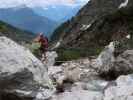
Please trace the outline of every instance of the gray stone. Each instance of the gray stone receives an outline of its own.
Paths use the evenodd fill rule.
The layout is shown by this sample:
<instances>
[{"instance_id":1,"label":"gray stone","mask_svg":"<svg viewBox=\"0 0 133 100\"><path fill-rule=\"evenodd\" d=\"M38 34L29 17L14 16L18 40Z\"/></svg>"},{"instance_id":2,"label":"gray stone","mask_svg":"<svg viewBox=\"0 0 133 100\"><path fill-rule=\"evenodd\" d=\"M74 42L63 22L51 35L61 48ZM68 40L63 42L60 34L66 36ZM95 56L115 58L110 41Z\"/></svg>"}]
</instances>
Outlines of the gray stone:
<instances>
[{"instance_id":1,"label":"gray stone","mask_svg":"<svg viewBox=\"0 0 133 100\"><path fill-rule=\"evenodd\" d=\"M102 100L103 94L99 92L88 91L84 90L76 90L78 91L66 92L62 93L56 96L54 96L52 100Z\"/></svg>"},{"instance_id":2,"label":"gray stone","mask_svg":"<svg viewBox=\"0 0 133 100\"><path fill-rule=\"evenodd\" d=\"M132 75L128 75L126 76L121 76L116 80L117 86L113 86L106 89L105 91L105 95L104 100L131 100L133 93L133 80Z\"/></svg>"},{"instance_id":3,"label":"gray stone","mask_svg":"<svg viewBox=\"0 0 133 100\"><path fill-rule=\"evenodd\" d=\"M30 97L35 98L38 93L39 93L40 89L40 87L43 88L44 91L49 90L49 91L53 91L53 86L51 81L49 77L45 66L27 49L21 46L9 39L5 37L0 37L0 92L2 92L1 94L5 92L6 94L11 93L19 97ZM46 98L50 96L45 96ZM2 96L1 97L2 99Z\"/></svg>"}]
</instances>

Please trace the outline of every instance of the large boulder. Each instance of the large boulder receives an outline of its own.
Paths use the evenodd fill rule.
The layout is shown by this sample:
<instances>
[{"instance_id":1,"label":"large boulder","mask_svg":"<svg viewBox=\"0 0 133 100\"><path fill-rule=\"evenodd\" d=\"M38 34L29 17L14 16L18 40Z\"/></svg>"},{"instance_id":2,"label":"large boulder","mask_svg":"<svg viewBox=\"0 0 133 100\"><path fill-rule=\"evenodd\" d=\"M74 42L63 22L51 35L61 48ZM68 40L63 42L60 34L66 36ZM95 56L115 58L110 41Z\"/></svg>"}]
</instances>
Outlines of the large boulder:
<instances>
[{"instance_id":1,"label":"large boulder","mask_svg":"<svg viewBox=\"0 0 133 100\"><path fill-rule=\"evenodd\" d=\"M48 52L50 51L46 52L46 61L45 59L44 64L48 67L50 67L54 65L55 63L55 61L58 56L58 54L54 51Z\"/></svg>"},{"instance_id":2,"label":"large boulder","mask_svg":"<svg viewBox=\"0 0 133 100\"><path fill-rule=\"evenodd\" d=\"M6 100L26 100L23 98L31 98L27 100L31 100L34 98L40 98L40 96L44 98L48 98L52 92L53 90L53 86L50 79L49 78L47 73L46 66L45 66L27 49L21 46L9 39L5 37L0 37L0 95L1 93L0 98ZM18 98L20 99L17 99Z\"/></svg>"},{"instance_id":3,"label":"large boulder","mask_svg":"<svg viewBox=\"0 0 133 100\"><path fill-rule=\"evenodd\" d=\"M112 86L106 89L105 92L105 96L103 100L133 100L133 75L128 75L126 76L120 76L116 81L117 86L116 84L116 86Z\"/></svg>"},{"instance_id":4,"label":"large boulder","mask_svg":"<svg viewBox=\"0 0 133 100\"><path fill-rule=\"evenodd\" d=\"M110 65L111 67L112 65L115 60L114 54L115 50L115 42L111 42L108 46L106 46L104 50L101 52L97 58L97 59L92 60L91 65L92 67L99 71L99 73L101 73L109 71L111 69Z\"/></svg>"},{"instance_id":5,"label":"large boulder","mask_svg":"<svg viewBox=\"0 0 133 100\"><path fill-rule=\"evenodd\" d=\"M109 67L108 65L108 70L105 71L107 72L103 71L104 74L111 75L114 77L116 77L116 78L121 75L124 75L133 73L133 50L127 50L125 51L117 57L116 57L114 62L112 62L112 63Z\"/></svg>"},{"instance_id":6,"label":"large boulder","mask_svg":"<svg viewBox=\"0 0 133 100\"><path fill-rule=\"evenodd\" d=\"M81 90L77 90L75 91L69 92L65 92L53 97L53 99L51 100L103 100L102 97L103 99L103 94L99 92L93 91Z\"/></svg>"},{"instance_id":7,"label":"large boulder","mask_svg":"<svg viewBox=\"0 0 133 100\"><path fill-rule=\"evenodd\" d=\"M104 50L101 52L97 58L98 59L94 59L91 61L91 65L93 69L94 68L96 72L97 70L98 74L104 78L109 79L114 79L121 75L125 74L129 74L133 72L133 50L126 50L119 54L120 55L115 56L114 53L115 55L117 45L115 45L119 43L117 42L112 42L107 46L106 46Z\"/></svg>"}]
</instances>

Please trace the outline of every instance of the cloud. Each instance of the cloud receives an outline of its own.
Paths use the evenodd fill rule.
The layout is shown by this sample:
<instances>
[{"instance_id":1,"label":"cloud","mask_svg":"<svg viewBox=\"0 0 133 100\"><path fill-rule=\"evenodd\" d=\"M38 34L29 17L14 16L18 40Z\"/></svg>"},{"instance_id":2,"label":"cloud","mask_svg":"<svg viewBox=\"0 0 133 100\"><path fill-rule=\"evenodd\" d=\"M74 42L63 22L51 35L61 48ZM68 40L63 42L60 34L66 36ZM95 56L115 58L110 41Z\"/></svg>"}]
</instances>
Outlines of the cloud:
<instances>
[{"instance_id":1,"label":"cloud","mask_svg":"<svg viewBox=\"0 0 133 100\"><path fill-rule=\"evenodd\" d=\"M41 6L44 7L42 6L55 5L76 5L81 4L81 5L87 2L88 1L90 0L0 0L0 4L1 6L0 7L9 7L23 5L24 4L30 6Z\"/></svg>"},{"instance_id":2,"label":"cloud","mask_svg":"<svg viewBox=\"0 0 133 100\"><path fill-rule=\"evenodd\" d=\"M3 7L15 6L24 4L24 0L0 0L0 5L1 9Z\"/></svg>"},{"instance_id":3,"label":"cloud","mask_svg":"<svg viewBox=\"0 0 133 100\"><path fill-rule=\"evenodd\" d=\"M35 0L33 3L33 0L28 0L27 4L28 2L28 5L38 6L42 6L45 5L43 6L50 5L56 5L69 4L75 4L74 0Z\"/></svg>"},{"instance_id":4,"label":"cloud","mask_svg":"<svg viewBox=\"0 0 133 100\"><path fill-rule=\"evenodd\" d=\"M73 5L77 5L78 3L78 5L83 3L87 1L88 0L34 0L34 3L33 0L27 0L27 4L30 6L42 6L55 5L68 5L72 6Z\"/></svg>"}]
</instances>

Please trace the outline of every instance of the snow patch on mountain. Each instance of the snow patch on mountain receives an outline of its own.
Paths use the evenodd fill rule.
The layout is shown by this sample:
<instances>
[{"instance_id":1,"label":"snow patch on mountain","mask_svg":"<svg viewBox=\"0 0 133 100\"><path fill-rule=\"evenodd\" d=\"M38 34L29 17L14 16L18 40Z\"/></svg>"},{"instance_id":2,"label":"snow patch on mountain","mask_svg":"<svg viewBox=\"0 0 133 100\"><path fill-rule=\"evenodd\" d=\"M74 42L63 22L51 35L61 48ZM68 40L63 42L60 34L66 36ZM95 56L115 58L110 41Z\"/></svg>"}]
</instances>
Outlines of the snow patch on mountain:
<instances>
[{"instance_id":1,"label":"snow patch on mountain","mask_svg":"<svg viewBox=\"0 0 133 100\"><path fill-rule=\"evenodd\" d=\"M131 37L131 35L129 34L125 37L128 39L132 38Z\"/></svg>"},{"instance_id":2,"label":"snow patch on mountain","mask_svg":"<svg viewBox=\"0 0 133 100\"><path fill-rule=\"evenodd\" d=\"M119 9L122 8L126 7L128 4L129 0L125 0L124 2L120 4Z\"/></svg>"},{"instance_id":3,"label":"snow patch on mountain","mask_svg":"<svg viewBox=\"0 0 133 100\"><path fill-rule=\"evenodd\" d=\"M88 25L83 24L81 28L79 29L84 31L91 27L92 24L88 24Z\"/></svg>"}]
</instances>

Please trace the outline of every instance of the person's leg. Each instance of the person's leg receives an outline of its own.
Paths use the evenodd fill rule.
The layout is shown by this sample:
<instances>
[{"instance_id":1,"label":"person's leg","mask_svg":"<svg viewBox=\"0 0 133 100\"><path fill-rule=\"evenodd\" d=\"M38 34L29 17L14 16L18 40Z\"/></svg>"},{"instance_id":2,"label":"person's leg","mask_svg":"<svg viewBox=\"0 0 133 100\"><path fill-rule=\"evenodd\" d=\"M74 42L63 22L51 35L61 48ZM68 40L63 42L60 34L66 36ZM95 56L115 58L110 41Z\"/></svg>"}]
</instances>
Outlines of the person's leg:
<instances>
[{"instance_id":1,"label":"person's leg","mask_svg":"<svg viewBox=\"0 0 133 100\"><path fill-rule=\"evenodd\" d=\"M43 62L47 60L46 53L46 49L44 47L42 55L42 60Z\"/></svg>"},{"instance_id":2,"label":"person's leg","mask_svg":"<svg viewBox=\"0 0 133 100\"><path fill-rule=\"evenodd\" d=\"M46 59L46 53L42 53L42 61L45 61Z\"/></svg>"}]
</instances>

